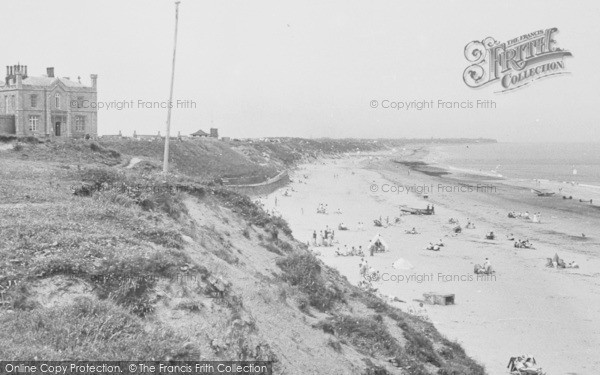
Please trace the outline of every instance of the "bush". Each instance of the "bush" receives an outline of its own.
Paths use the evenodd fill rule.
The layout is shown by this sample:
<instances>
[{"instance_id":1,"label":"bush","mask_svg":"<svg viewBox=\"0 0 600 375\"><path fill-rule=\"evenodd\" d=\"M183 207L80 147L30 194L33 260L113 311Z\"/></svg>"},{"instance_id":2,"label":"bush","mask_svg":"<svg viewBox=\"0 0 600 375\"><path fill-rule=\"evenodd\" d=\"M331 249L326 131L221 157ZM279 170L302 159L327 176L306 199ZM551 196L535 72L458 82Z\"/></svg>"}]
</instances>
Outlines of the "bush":
<instances>
[{"instance_id":1,"label":"bush","mask_svg":"<svg viewBox=\"0 0 600 375\"><path fill-rule=\"evenodd\" d=\"M14 135L4 135L0 134L0 142L6 143L11 142L17 139L18 138Z\"/></svg>"},{"instance_id":2,"label":"bush","mask_svg":"<svg viewBox=\"0 0 600 375\"><path fill-rule=\"evenodd\" d=\"M199 349L183 345L186 341L167 327L159 326L150 329L142 320L126 312L107 301L100 301L80 297L69 305L29 311L16 311L0 315L0 357L26 361L41 358L48 360L63 360L67 358L73 360L161 360L169 356L181 360L197 359Z\"/></svg>"},{"instance_id":3,"label":"bush","mask_svg":"<svg viewBox=\"0 0 600 375\"><path fill-rule=\"evenodd\" d=\"M420 332L419 332L414 328L406 323L400 323L399 325L403 330L404 335L407 341L406 348L405 347L407 353L421 360L432 364L438 367L442 366L442 361L436 352L430 339Z\"/></svg>"},{"instance_id":4,"label":"bush","mask_svg":"<svg viewBox=\"0 0 600 375\"><path fill-rule=\"evenodd\" d=\"M293 286L297 286L302 292L307 294L310 305L321 311L328 311L338 302L344 301L343 294L339 289L327 286L321 274L321 266L319 261L311 254L293 254L277 261L277 265L284 271L283 279Z\"/></svg>"},{"instance_id":5,"label":"bush","mask_svg":"<svg viewBox=\"0 0 600 375\"><path fill-rule=\"evenodd\" d=\"M234 211L239 213L251 224L263 228L268 229L274 237L274 229L279 229L285 234L289 236L292 232L288 224L284 219L277 217L270 217L263 209L258 206L247 196L225 189L215 189L213 192L215 196L219 199L227 206L233 208Z\"/></svg>"},{"instance_id":6,"label":"bush","mask_svg":"<svg viewBox=\"0 0 600 375\"><path fill-rule=\"evenodd\" d=\"M372 317L363 317L347 315L338 315L323 322L320 324L330 324L337 335L346 339L362 353L370 355L376 355L395 356L401 354L402 348L398 342L387 329L385 323L378 321Z\"/></svg>"}]
</instances>

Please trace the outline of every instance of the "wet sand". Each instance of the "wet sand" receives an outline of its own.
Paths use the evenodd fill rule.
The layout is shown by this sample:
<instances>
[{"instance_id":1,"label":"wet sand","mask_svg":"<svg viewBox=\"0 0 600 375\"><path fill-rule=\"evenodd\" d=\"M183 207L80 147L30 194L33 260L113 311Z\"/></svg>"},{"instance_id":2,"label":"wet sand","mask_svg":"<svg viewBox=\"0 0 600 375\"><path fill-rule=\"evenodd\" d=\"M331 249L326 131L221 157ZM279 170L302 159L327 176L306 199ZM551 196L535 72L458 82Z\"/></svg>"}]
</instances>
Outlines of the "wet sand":
<instances>
[{"instance_id":1,"label":"wet sand","mask_svg":"<svg viewBox=\"0 0 600 375\"><path fill-rule=\"evenodd\" d=\"M361 279L358 271L359 257L337 257L333 250L344 245L367 248L370 240L379 232L392 250L366 257L369 264L381 272L384 279L373 284L385 295L393 295L404 301L393 303L404 310L417 305L423 294L430 291L455 294L456 304L451 306L425 305L427 315L444 335L462 344L468 354L484 364L489 374L507 374L506 364L511 356L532 353L547 374L595 374L600 365L600 325L597 319L600 312L600 217L596 208L580 206L557 197L542 198L532 194L527 183L483 178L466 174L430 175L408 170L412 167L391 160L417 160L424 156L419 151L409 157L396 155L352 156L340 159L329 159L300 167L292 176L291 185L262 198L267 209L276 209L289 223L297 240L308 242L314 230L335 229L337 244L332 247L316 247L316 251L325 263L337 269L356 285ZM581 268L559 270L545 267L546 259L556 253L567 262L576 261ZM401 215L399 205L425 208L427 204L434 204L436 214L431 216ZM473 272L474 263L482 264L487 256L497 273L492 278L478 278ZM541 223L506 217L509 210L542 212ZM517 249L504 236L511 233L517 238L529 238L535 249ZM385 220L400 217L402 223L384 228L373 226L373 219L381 217ZM464 233L454 236L448 221L450 217L460 219ZM401 257L415 266L408 270L395 270L391 264ZM428 243L441 239L447 244L438 252L424 250ZM329 214L317 214L318 203L328 204ZM497 234L497 240L485 240L485 234L491 230ZM468 218L475 223L476 229L464 229ZM337 231L337 225L343 222L349 227L349 231ZM404 231L416 227L419 235L407 235ZM358 221L364 222L364 230L358 230ZM283 192L289 189L291 196L283 196ZM390 192L394 186L402 192ZM338 207L343 213L333 213Z\"/></svg>"}]
</instances>

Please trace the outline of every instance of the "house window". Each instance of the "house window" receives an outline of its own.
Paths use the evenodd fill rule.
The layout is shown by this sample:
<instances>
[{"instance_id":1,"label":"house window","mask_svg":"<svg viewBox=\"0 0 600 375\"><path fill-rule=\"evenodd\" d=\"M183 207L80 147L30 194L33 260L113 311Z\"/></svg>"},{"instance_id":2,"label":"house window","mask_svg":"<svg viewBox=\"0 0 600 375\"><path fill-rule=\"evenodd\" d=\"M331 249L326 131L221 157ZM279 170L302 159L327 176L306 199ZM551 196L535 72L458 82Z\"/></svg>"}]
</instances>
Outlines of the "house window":
<instances>
[{"instance_id":1,"label":"house window","mask_svg":"<svg viewBox=\"0 0 600 375\"><path fill-rule=\"evenodd\" d=\"M78 131L84 131L85 129L85 116L76 116L75 130Z\"/></svg>"},{"instance_id":2,"label":"house window","mask_svg":"<svg viewBox=\"0 0 600 375\"><path fill-rule=\"evenodd\" d=\"M8 114L9 110L9 98L6 94L4 98L5 99L4 102L5 102L4 105L5 113Z\"/></svg>"},{"instance_id":3,"label":"house window","mask_svg":"<svg viewBox=\"0 0 600 375\"><path fill-rule=\"evenodd\" d=\"M58 94L55 94L55 107L56 109L60 109L60 94L56 93Z\"/></svg>"},{"instance_id":4,"label":"house window","mask_svg":"<svg viewBox=\"0 0 600 375\"><path fill-rule=\"evenodd\" d=\"M80 96L78 97L77 98L77 108L81 108L83 107L84 97Z\"/></svg>"},{"instance_id":5,"label":"house window","mask_svg":"<svg viewBox=\"0 0 600 375\"><path fill-rule=\"evenodd\" d=\"M11 109L13 109L14 111L15 107L15 97L13 94L11 97Z\"/></svg>"},{"instance_id":6,"label":"house window","mask_svg":"<svg viewBox=\"0 0 600 375\"><path fill-rule=\"evenodd\" d=\"M36 108L37 106L37 95L32 95L31 94L30 99L31 108Z\"/></svg>"},{"instance_id":7,"label":"house window","mask_svg":"<svg viewBox=\"0 0 600 375\"><path fill-rule=\"evenodd\" d=\"M37 131L38 129L39 120L39 116L35 115L30 115L29 118L29 130L32 131Z\"/></svg>"}]
</instances>

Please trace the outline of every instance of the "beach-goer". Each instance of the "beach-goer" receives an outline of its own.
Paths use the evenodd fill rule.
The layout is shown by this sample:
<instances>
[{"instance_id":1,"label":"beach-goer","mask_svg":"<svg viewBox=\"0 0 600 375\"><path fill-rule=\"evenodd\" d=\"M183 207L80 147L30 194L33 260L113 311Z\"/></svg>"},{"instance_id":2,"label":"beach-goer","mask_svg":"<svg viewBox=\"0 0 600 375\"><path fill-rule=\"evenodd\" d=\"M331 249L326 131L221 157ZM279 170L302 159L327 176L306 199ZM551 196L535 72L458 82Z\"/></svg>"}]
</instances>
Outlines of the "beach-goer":
<instances>
[{"instance_id":1,"label":"beach-goer","mask_svg":"<svg viewBox=\"0 0 600 375\"><path fill-rule=\"evenodd\" d=\"M420 301L419 306L416 312L417 315L423 317L427 317L427 312L425 308L423 303L421 302Z\"/></svg>"},{"instance_id":2,"label":"beach-goer","mask_svg":"<svg viewBox=\"0 0 600 375\"><path fill-rule=\"evenodd\" d=\"M483 264L483 268L485 272L486 273L490 273L491 269L491 263L488 258L485 258L485 260Z\"/></svg>"},{"instance_id":3,"label":"beach-goer","mask_svg":"<svg viewBox=\"0 0 600 375\"><path fill-rule=\"evenodd\" d=\"M367 263L364 258L361 258L361 260L359 264L359 271L361 276L364 277L366 274L367 267L366 266Z\"/></svg>"}]
</instances>

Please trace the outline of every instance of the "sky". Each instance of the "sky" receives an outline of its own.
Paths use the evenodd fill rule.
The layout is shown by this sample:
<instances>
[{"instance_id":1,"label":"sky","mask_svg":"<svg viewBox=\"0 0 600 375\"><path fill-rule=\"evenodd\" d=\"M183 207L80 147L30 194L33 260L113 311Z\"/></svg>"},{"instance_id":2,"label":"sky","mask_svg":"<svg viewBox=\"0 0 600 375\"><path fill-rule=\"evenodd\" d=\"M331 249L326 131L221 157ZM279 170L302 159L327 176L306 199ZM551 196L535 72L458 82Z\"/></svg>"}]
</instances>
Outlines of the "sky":
<instances>
[{"instance_id":1,"label":"sky","mask_svg":"<svg viewBox=\"0 0 600 375\"><path fill-rule=\"evenodd\" d=\"M600 86L600 2L589 0L573 2L551 0L507 1L470 0L408 1L309 1L268 0L247 1L181 0L173 100L191 103L188 108L175 106L172 113L172 134L188 134L200 129L218 128L220 135L236 138L276 136L390 138L485 137L507 142L600 142L599 120ZM172 0L52 0L1 0L0 66L25 64L30 76L44 75L47 67L55 67L55 75L89 82L89 74L98 74L98 103L134 102L128 109L99 108L99 134L165 133L169 90L176 9ZM466 44L491 36L503 42L537 30L557 27L556 45L574 54L564 60L569 74L539 80L519 90L499 94L500 84L475 89L463 83L463 72L470 64L463 55ZM437 109L439 102L494 101L497 108ZM435 102L436 107L419 111L382 108L393 102L424 101Z\"/></svg>"}]
</instances>

